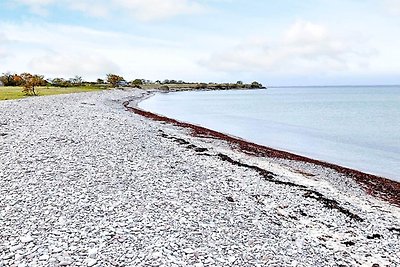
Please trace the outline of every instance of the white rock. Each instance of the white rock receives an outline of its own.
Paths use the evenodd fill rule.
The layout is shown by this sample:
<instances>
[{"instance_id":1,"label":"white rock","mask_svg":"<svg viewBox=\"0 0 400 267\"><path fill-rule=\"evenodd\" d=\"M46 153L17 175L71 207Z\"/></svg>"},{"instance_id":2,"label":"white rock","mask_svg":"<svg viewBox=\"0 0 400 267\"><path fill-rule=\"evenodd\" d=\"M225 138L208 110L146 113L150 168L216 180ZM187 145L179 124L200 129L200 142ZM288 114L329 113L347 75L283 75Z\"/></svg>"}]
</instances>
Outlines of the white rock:
<instances>
[{"instance_id":1,"label":"white rock","mask_svg":"<svg viewBox=\"0 0 400 267\"><path fill-rule=\"evenodd\" d=\"M47 254L43 254L45 255L41 255L39 258L40 261L46 261L51 257Z\"/></svg>"},{"instance_id":2,"label":"white rock","mask_svg":"<svg viewBox=\"0 0 400 267\"><path fill-rule=\"evenodd\" d=\"M194 253L194 250L191 248L186 248L182 251L185 252L186 254L190 254Z\"/></svg>"},{"instance_id":3,"label":"white rock","mask_svg":"<svg viewBox=\"0 0 400 267\"><path fill-rule=\"evenodd\" d=\"M157 252L159 251L152 253L152 258L156 259L162 257L162 252Z\"/></svg>"},{"instance_id":4,"label":"white rock","mask_svg":"<svg viewBox=\"0 0 400 267\"><path fill-rule=\"evenodd\" d=\"M72 264L72 261L68 259L66 259L61 261L60 260L59 266L67 266Z\"/></svg>"},{"instance_id":5,"label":"white rock","mask_svg":"<svg viewBox=\"0 0 400 267\"><path fill-rule=\"evenodd\" d=\"M27 236L20 237L20 241L23 243L29 243L33 241L35 239L29 234L25 235Z\"/></svg>"},{"instance_id":6,"label":"white rock","mask_svg":"<svg viewBox=\"0 0 400 267\"><path fill-rule=\"evenodd\" d=\"M56 246L50 248L52 253L58 253L62 252L62 249L58 247L54 247Z\"/></svg>"},{"instance_id":7,"label":"white rock","mask_svg":"<svg viewBox=\"0 0 400 267\"><path fill-rule=\"evenodd\" d=\"M19 254L15 254L15 258L14 256L16 262L17 261L18 261L22 259L23 257L23 255Z\"/></svg>"},{"instance_id":8,"label":"white rock","mask_svg":"<svg viewBox=\"0 0 400 267\"><path fill-rule=\"evenodd\" d=\"M5 255L4 255L2 259L5 260L12 259L10 258L14 257L15 254L14 253L10 253Z\"/></svg>"},{"instance_id":9,"label":"white rock","mask_svg":"<svg viewBox=\"0 0 400 267\"><path fill-rule=\"evenodd\" d=\"M189 212L193 211L193 207L191 206L189 206L183 209L183 210L188 213L191 213Z\"/></svg>"},{"instance_id":10,"label":"white rock","mask_svg":"<svg viewBox=\"0 0 400 267\"><path fill-rule=\"evenodd\" d=\"M15 246L10 247L10 251L13 252L18 250L24 247L22 246L24 245L20 244Z\"/></svg>"},{"instance_id":11,"label":"white rock","mask_svg":"<svg viewBox=\"0 0 400 267\"><path fill-rule=\"evenodd\" d=\"M88 250L88 257L91 258L96 258L98 251L98 249L96 248L92 248Z\"/></svg>"},{"instance_id":12,"label":"white rock","mask_svg":"<svg viewBox=\"0 0 400 267\"><path fill-rule=\"evenodd\" d=\"M92 258L88 258L86 261L87 266L92 267L90 266L94 266L97 262L97 260Z\"/></svg>"},{"instance_id":13,"label":"white rock","mask_svg":"<svg viewBox=\"0 0 400 267\"><path fill-rule=\"evenodd\" d=\"M280 208L277 208L277 213L282 216L287 217L289 216L289 213L284 210Z\"/></svg>"}]
</instances>

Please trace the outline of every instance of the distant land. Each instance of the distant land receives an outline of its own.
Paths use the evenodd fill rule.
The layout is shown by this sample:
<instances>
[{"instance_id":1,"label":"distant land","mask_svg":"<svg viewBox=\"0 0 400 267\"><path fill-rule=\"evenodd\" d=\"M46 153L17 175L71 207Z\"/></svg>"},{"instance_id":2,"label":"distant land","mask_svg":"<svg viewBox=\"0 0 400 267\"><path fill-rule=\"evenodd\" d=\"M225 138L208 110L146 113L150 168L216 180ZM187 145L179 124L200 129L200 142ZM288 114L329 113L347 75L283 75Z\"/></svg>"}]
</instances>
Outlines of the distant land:
<instances>
[{"instance_id":1,"label":"distant land","mask_svg":"<svg viewBox=\"0 0 400 267\"><path fill-rule=\"evenodd\" d=\"M47 79L42 75L27 73L20 74L7 72L0 75L0 100L6 100L17 99L29 96L62 94L69 93L82 92L120 87L130 87L147 90L175 91L196 90L223 90L246 89L261 89L265 88L261 83L254 81L250 83L246 83L241 81L224 83L204 82L186 82L182 80L166 79L162 81L160 80L153 81L145 79L138 79L128 80L121 76L116 74L107 74L104 79L99 78L95 81L86 81L80 76L76 76L68 79L62 78L57 78Z\"/></svg>"}]
</instances>

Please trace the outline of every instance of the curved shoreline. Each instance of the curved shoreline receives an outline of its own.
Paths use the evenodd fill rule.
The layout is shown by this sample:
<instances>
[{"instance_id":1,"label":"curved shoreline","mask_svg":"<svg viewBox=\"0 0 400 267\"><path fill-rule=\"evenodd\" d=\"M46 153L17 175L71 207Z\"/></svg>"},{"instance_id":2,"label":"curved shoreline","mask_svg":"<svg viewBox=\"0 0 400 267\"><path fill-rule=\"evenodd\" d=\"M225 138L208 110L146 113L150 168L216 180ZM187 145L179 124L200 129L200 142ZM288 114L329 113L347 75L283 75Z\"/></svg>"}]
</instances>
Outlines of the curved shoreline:
<instances>
[{"instance_id":1,"label":"curved shoreline","mask_svg":"<svg viewBox=\"0 0 400 267\"><path fill-rule=\"evenodd\" d=\"M327 168L333 169L339 173L346 175L355 181L370 195L381 199L399 207L400 207L400 183L387 178L362 172L358 170L319 160L307 157L261 145L200 126L177 120L140 109L137 105L139 102L152 95L145 94L135 100L132 107L131 101L124 102L123 105L127 110L134 113L156 121L166 122L184 128L192 129L192 135L198 137L219 139L228 142L232 148L247 154L259 157L266 157L275 158L298 161L299 162L309 163Z\"/></svg>"},{"instance_id":2,"label":"curved shoreline","mask_svg":"<svg viewBox=\"0 0 400 267\"><path fill-rule=\"evenodd\" d=\"M333 170L307 163L280 159L251 156L242 153L237 143L234 151L226 141L190 136L190 130L169 123L155 121L128 111L121 103L132 100L131 104L150 94L142 90L108 90L102 92L33 98L22 100L0 102L0 198L0 253L0 266L140 266L217 266L292 266L294 261L300 266L400 266L400 208L387 202L369 195L353 180ZM197 135L207 135L204 130Z\"/></svg>"}]
</instances>

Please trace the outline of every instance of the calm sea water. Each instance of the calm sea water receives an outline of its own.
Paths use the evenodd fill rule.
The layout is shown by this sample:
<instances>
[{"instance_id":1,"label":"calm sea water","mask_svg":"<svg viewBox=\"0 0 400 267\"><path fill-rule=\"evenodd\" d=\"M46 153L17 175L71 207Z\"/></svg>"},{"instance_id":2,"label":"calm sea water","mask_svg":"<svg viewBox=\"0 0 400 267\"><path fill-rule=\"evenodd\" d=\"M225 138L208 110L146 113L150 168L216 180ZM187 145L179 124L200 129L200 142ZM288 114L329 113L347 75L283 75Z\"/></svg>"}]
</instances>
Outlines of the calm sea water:
<instances>
[{"instance_id":1,"label":"calm sea water","mask_svg":"<svg viewBox=\"0 0 400 267\"><path fill-rule=\"evenodd\" d=\"M222 132L228 133L256 143L353 168L400 181L400 86L398 87L328 87L272 88L264 90L234 91L218 91L186 92L159 94L140 103L140 107L146 110L180 120L204 126Z\"/></svg>"}]
</instances>

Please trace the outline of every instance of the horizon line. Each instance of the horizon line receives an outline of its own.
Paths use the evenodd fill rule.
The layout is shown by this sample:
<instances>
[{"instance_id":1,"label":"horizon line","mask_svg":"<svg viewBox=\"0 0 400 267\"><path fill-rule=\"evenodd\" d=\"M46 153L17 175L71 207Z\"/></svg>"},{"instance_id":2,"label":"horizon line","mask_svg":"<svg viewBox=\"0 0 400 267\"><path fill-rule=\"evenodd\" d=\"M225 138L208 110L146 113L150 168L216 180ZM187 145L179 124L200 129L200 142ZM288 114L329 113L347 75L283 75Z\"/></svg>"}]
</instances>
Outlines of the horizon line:
<instances>
[{"instance_id":1,"label":"horizon line","mask_svg":"<svg viewBox=\"0 0 400 267\"><path fill-rule=\"evenodd\" d=\"M340 85L277 85L279 86L271 85L264 85L268 88L296 88L315 87L400 87L400 84L384 84L366 85L361 85L363 84L355 85L347 85L344 84Z\"/></svg>"}]
</instances>

